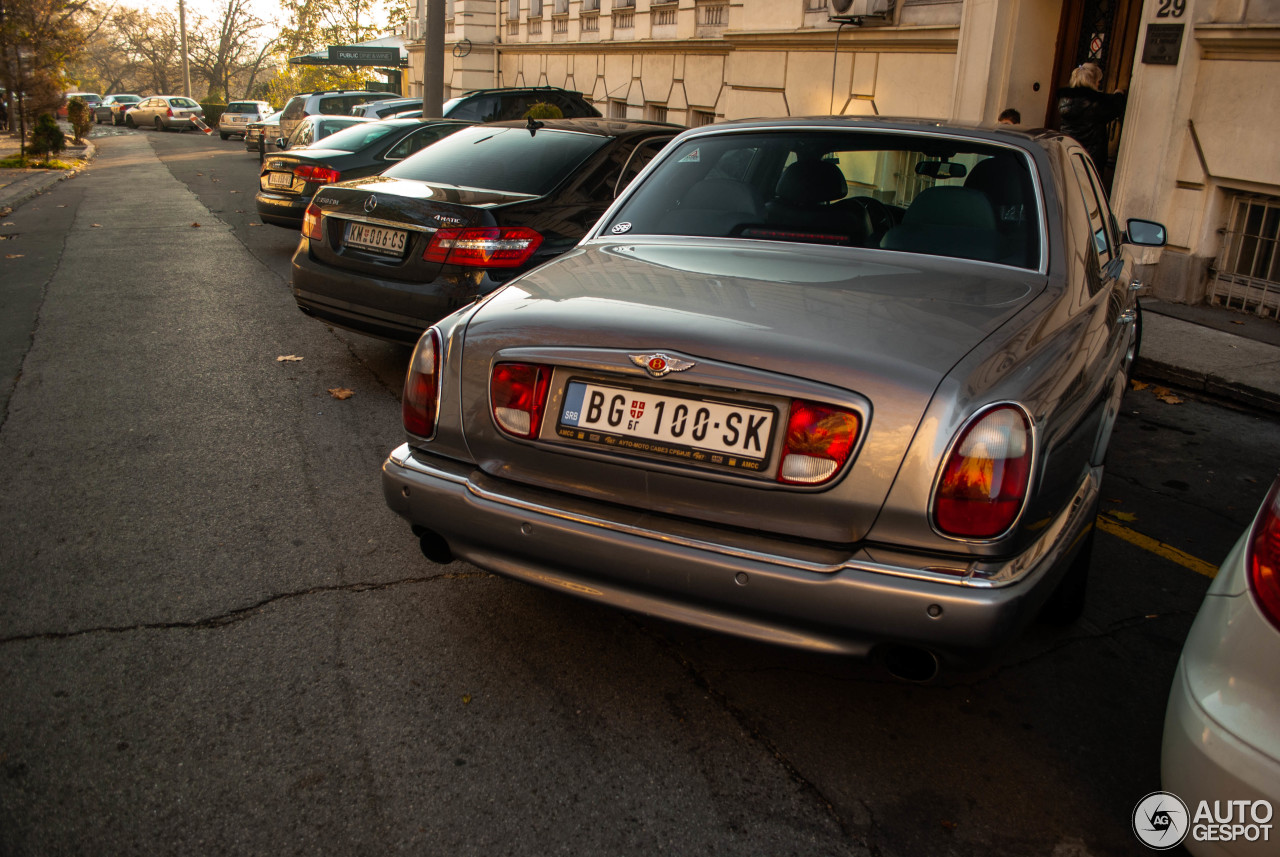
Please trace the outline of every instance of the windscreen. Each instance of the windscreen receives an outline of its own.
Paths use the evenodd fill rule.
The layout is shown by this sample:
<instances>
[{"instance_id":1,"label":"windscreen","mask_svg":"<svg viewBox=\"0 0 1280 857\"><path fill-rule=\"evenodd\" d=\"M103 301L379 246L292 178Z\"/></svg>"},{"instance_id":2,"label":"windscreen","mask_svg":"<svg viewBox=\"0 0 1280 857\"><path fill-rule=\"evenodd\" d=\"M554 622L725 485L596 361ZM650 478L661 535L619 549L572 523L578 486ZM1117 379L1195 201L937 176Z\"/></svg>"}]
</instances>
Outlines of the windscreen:
<instances>
[{"instance_id":1,"label":"windscreen","mask_svg":"<svg viewBox=\"0 0 1280 857\"><path fill-rule=\"evenodd\" d=\"M343 127L324 137L322 143L317 144L317 148L331 149L348 152L359 151L398 131L403 128L373 123L357 123Z\"/></svg>"},{"instance_id":2,"label":"windscreen","mask_svg":"<svg viewBox=\"0 0 1280 857\"><path fill-rule=\"evenodd\" d=\"M477 126L463 129L427 147L384 172L386 176L459 186L542 196L553 189L590 155L608 143L611 138L570 131L543 129L532 135L523 127Z\"/></svg>"},{"instance_id":3,"label":"windscreen","mask_svg":"<svg viewBox=\"0 0 1280 857\"><path fill-rule=\"evenodd\" d=\"M604 228L605 235L659 234L724 237L870 248L981 260L1035 269L1039 267L1041 230L1036 193L1026 154L1010 146L918 133L781 131L722 135L688 140L666 158Z\"/></svg>"}]
</instances>

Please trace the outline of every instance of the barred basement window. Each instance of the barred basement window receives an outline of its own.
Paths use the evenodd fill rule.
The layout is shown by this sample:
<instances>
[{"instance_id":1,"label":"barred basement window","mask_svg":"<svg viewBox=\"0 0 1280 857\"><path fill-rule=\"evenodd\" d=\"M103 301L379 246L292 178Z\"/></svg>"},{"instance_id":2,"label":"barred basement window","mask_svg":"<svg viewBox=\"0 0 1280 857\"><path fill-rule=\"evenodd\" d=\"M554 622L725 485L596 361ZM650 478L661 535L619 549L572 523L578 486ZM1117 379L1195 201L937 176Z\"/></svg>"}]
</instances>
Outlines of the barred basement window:
<instances>
[{"instance_id":1,"label":"barred basement window","mask_svg":"<svg viewBox=\"0 0 1280 857\"><path fill-rule=\"evenodd\" d=\"M652 25L656 27L661 26L675 25L677 22L677 14L678 10L674 6L658 9L652 9Z\"/></svg>"},{"instance_id":2,"label":"barred basement window","mask_svg":"<svg viewBox=\"0 0 1280 857\"><path fill-rule=\"evenodd\" d=\"M664 105L650 103L645 105L645 119L652 121L664 122L668 121L668 108Z\"/></svg>"},{"instance_id":3,"label":"barred basement window","mask_svg":"<svg viewBox=\"0 0 1280 857\"><path fill-rule=\"evenodd\" d=\"M599 32L599 18L598 14L588 14L580 17L580 26L582 32Z\"/></svg>"},{"instance_id":4,"label":"barred basement window","mask_svg":"<svg viewBox=\"0 0 1280 857\"><path fill-rule=\"evenodd\" d=\"M627 118L628 107L626 102L621 100L611 100L608 102L609 108L609 118L623 119Z\"/></svg>"},{"instance_id":5,"label":"barred basement window","mask_svg":"<svg viewBox=\"0 0 1280 857\"><path fill-rule=\"evenodd\" d=\"M714 112L693 109L688 110L687 125L690 127L697 127L712 124L716 121L716 116Z\"/></svg>"},{"instance_id":6,"label":"barred basement window","mask_svg":"<svg viewBox=\"0 0 1280 857\"><path fill-rule=\"evenodd\" d=\"M1213 304L1250 311L1259 316L1280 319L1280 253L1277 246L1280 241L1280 198L1256 194L1237 194L1230 201L1230 212L1222 253L1216 266L1210 297Z\"/></svg>"},{"instance_id":7,"label":"barred basement window","mask_svg":"<svg viewBox=\"0 0 1280 857\"><path fill-rule=\"evenodd\" d=\"M728 24L728 3L711 3L703 5L701 4L696 7L696 23L700 26L722 27Z\"/></svg>"}]
</instances>

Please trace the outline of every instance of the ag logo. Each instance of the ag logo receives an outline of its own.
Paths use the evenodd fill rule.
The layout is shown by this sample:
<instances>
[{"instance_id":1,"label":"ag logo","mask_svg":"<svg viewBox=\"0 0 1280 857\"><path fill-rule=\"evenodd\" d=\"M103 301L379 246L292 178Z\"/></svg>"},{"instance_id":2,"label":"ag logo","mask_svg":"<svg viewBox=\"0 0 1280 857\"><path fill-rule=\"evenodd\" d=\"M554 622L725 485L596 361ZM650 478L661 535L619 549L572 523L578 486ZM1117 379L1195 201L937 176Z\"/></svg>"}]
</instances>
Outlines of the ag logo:
<instances>
[{"instance_id":1,"label":"ag logo","mask_svg":"<svg viewBox=\"0 0 1280 857\"><path fill-rule=\"evenodd\" d=\"M1181 799L1169 792L1158 791L1147 795L1136 805L1132 818L1132 826L1135 834L1142 843L1155 850L1167 850L1176 847L1183 842L1188 833L1190 820L1186 805Z\"/></svg>"}]
</instances>

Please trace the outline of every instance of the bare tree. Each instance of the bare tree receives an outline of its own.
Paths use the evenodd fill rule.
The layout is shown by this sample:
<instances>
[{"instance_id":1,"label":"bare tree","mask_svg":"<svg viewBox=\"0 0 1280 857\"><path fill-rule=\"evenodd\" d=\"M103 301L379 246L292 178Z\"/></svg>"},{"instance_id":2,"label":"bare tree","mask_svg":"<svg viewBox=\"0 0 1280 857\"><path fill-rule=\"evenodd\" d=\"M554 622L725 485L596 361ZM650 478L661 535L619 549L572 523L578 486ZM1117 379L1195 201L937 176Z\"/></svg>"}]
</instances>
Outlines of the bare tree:
<instances>
[{"instance_id":1,"label":"bare tree","mask_svg":"<svg viewBox=\"0 0 1280 857\"><path fill-rule=\"evenodd\" d=\"M241 84L241 94L248 89L265 61L269 46L261 46L258 36L265 24L249 10L249 0L223 0L218 17L212 20L198 18L189 35L190 63L195 70L208 81L210 93L216 91L230 100L237 78Z\"/></svg>"},{"instance_id":2,"label":"bare tree","mask_svg":"<svg viewBox=\"0 0 1280 857\"><path fill-rule=\"evenodd\" d=\"M160 94L167 94L176 91L182 80L179 31L177 17L166 11L155 13L130 9L125 9L116 13L113 19L113 26L120 40L119 45L135 69L135 89Z\"/></svg>"}]
</instances>

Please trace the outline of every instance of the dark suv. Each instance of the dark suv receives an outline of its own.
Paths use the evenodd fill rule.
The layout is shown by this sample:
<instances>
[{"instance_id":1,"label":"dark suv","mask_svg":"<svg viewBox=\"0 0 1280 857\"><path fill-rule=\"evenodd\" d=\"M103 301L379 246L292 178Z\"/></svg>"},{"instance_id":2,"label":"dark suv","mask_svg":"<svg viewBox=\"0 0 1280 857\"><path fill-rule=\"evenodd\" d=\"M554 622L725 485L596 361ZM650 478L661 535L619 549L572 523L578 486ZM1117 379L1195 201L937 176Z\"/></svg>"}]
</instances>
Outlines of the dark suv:
<instances>
[{"instance_id":1,"label":"dark suv","mask_svg":"<svg viewBox=\"0 0 1280 857\"><path fill-rule=\"evenodd\" d=\"M442 112L444 117L484 123L488 122L524 119L529 109L535 104L546 103L560 109L563 118L601 118L600 112L579 92L552 87L507 87L470 91L444 102ZM421 116L421 110L413 110L412 105L406 105L403 112L396 112L396 117L407 118Z\"/></svg>"}]
</instances>

